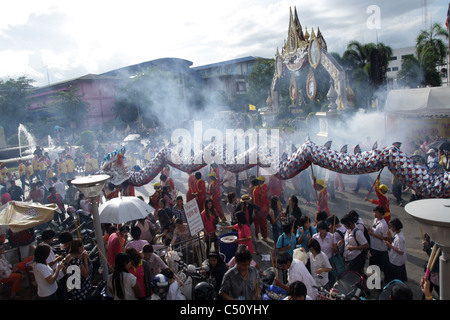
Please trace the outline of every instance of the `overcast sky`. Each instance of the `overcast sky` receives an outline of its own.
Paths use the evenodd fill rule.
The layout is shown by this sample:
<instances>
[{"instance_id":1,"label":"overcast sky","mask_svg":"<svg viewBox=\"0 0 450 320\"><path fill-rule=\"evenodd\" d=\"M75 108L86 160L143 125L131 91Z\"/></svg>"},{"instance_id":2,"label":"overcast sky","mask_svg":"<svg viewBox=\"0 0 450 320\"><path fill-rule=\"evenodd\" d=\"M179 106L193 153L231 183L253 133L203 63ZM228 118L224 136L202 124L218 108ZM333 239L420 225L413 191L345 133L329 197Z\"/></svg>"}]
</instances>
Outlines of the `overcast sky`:
<instances>
[{"instance_id":1,"label":"overcast sky","mask_svg":"<svg viewBox=\"0 0 450 320\"><path fill-rule=\"evenodd\" d=\"M380 41L394 48L414 46L416 36L425 26L424 21L445 23L449 0L299 0L295 1L283 0L174 0L170 1L140 0L119 1L115 0L79 0L75 1L47 0L0 1L0 79L13 78L25 75L36 81L35 85L45 85L75 78L91 73L97 74L134 64L166 57L187 59L197 66L248 56L273 57L287 37L290 7L296 7L302 26L310 31L319 27L328 45L328 50L342 54L350 40L357 40L364 43ZM378 6L380 20L371 6Z\"/></svg>"}]
</instances>

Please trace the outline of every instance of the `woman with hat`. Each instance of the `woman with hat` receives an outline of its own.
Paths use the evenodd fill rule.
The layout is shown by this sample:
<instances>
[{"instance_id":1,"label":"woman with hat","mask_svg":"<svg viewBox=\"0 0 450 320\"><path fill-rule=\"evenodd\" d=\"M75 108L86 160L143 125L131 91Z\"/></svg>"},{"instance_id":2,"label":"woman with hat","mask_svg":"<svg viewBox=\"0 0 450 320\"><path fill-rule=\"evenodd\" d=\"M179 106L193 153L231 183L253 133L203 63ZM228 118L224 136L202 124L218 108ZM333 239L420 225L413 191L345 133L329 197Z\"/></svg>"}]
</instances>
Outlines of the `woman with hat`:
<instances>
[{"instance_id":1,"label":"woman with hat","mask_svg":"<svg viewBox=\"0 0 450 320\"><path fill-rule=\"evenodd\" d=\"M328 195L326 186L323 180L322 179L318 179L317 180L315 176L312 177L314 184L313 186L315 190L319 192L317 202L318 208L317 212L324 211L330 216L330 211L328 205Z\"/></svg>"}]
</instances>

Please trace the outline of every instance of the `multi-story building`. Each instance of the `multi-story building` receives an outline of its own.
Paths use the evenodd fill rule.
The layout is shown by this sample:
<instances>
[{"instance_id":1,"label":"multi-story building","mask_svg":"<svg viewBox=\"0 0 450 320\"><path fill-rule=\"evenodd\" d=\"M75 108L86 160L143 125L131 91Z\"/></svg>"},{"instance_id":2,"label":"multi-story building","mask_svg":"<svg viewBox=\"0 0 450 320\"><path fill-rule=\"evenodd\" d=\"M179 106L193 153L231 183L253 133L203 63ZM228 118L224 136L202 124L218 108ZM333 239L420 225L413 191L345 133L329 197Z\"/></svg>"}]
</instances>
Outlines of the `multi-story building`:
<instances>
[{"instance_id":1,"label":"multi-story building","mask_svg":"<svg viewBox=\"0 0 450 320\"><path fill-rule=\"evenodd\" d=\"M394 89L398 88L397 79L397 75L401 68L403 59L408 56L415 56L415 46L410 46L412 47L407 47L403 48L393 49L393 54L388 66L387 70L387 74L388 88L390 89Z\"/></svg>"},{"instance_id":2,"label":"multi-story building","mask_svg":"<svg viewBox=\"0 0 450 320\"><path fill-rule=\"evenodd\" d=\"M416 52L416 48L417 47L413 46L408 47L393 49L393 55L388 66L387 71L388 89L399 89L399 85L397 82L397 76L402 67L402 63L405 58L409 56L415 56L417 59ZM442 86L449 86L448 77L448 57L442 66L438 66L437 68L441 75L442 82Z\"/></svg>"},{"instance_id":3,"label":"multi-story building","mask_svg":"<svg viewBox=\"0 0 450 320\"><path fill-rule=\"evenodd\" d=\"M216 63L195 67L193 69L199 72L204 80L204 88L215 91L223 91L228 99L230 99L234 96L247 93L249 84L248 81L248 75L259 57L250 56L242 58L224 61Z\"/></svg>"},{"instance_id":4,"label":"multi-story building","mask_svg":"<svg viewBox=\"0 0 450 320\"><path fill-rule=\"evenodd\" d=\"M104 124L113 123L116 117L113 111L113 107L116 102L116 91L119 85L128 79L153 67L157 67L162 70L188 75L200 83L205 92L225 94L226 98L231 100L240 95L247 93L248 87L248 76L258 57L245 57L196 67L192 67L193 63L187 60L174 58L162 58L116 69L98 75L92 74L34 89L30 97L30 103L28 115L30 123L34 119L51 116L49 106L55 101L57 92L71 87L80 93L83 101L88 103L89 109L85 119L76 124L76 128L97 128Z\"/></svg>"}]
</instances>

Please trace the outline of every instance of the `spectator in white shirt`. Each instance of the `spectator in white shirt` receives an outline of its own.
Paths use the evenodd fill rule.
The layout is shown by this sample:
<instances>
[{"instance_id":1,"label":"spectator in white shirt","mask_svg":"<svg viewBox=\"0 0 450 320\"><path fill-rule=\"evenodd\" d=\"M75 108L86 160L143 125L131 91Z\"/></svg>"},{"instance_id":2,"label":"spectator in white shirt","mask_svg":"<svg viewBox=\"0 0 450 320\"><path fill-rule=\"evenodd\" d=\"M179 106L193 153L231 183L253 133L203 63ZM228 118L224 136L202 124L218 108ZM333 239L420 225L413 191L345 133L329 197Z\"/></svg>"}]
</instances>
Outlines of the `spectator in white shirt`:
<instances>
[{"instance_id":1,"label":"spectator in white shirt","mask_svg":"<svg viewBox=\"0 0 450 320\"><path fill-rule=\"evenodd\" d=\"M327 221L321 220L323 221L319 221L316 227L317 231L312 237L312 238L317 240L319 243L321 247L321 251L325 253L329 260L330 259L331 259L333 252L332 248L333 242L333 236L332 234L328 232L328 226L326 222Z\"/></svg>"},{"instance_id":2,"label":"spectator in white shirt","mask_svg":"<svg viewBox=\"0 0 450 320\"><path fill-rule=\"evenodd\" d=\"M394 279L397 279L406 282L407 281L406 262L407 260L406 243L404 235L402 231L403 225L398 218L394 218L388 223L394 235L392 243L385 241L385 244L391 249L389 269L385 278L385 282L388 282Z\"/></svg>"},{"instance_id":3,"label":"spectator in white shirt","mask_svg":"<svg viewBox=\"0 0 450 320\"><path fill-rule=\"evenodd\" d=\"M363 274L363 270L367 253L364 250L369 248L369 244L364 235L364 232L357 228L354 222L354 217L349 213L342 217L341 222L347 229L344 239L344 258L346 265L346 271L354 271Z\"/></svg>"},{"instance_id":4,"label":"spectator in white shirt","mask_svg":"<svg viewBox=\"0 0 450 320\"><path fill-rule=\"evenodd\" d=\"M385 273L387 269L389 262L388 248L384 242L385 240L389 240L390 236L389 232L389 228L386 221L383 217L384 213L384 210L382 206L378 206L373 209L374 215L374 219L372 227L367 228L370 236L370 257L369 261L370 265L375 265L379 266L381 271Z\"/></svg>"},{"instance_id":5,"label":"spectator in white shirt","mask_svg":"<svg viewBox=\"0 0 450 320\"><path fill-rule=\"evenodd\" d=\"M318 297L318 292L316 288L317 285L314 279L302 261L295 259L287 252L282 252L278 254L277 261L277 267L283 270L287 270L288 274L288 285L286 285L279 279L275 277L275 285L280 287L289 292L289 285L297 281L303 282L307 288L307 294L310 298L314 300Z\"/></svg>"},{"instance_id":6,"label":"spectator in white shirt","mask_svg":"<svg viewBox=\"0 0 450 320\"><path fill-rule=\"evenodd\" d=\"M307 245L309 250L308 254L308 258L310 263L311 274L317 285L321 287L325 287L330 288L328 287L329 281L329 274L332 270L332 267L326 254L321 250L321 246L317 240L313 238L309 240Z\"/></svg>"},{"instance_id":7,"label":"spectator in white shirt","mask_svg":"<svg viewBox=\"0 0 450 320\"><path fill-rule=\"evenodd\" d=\"M52 179L53 185L55 187L57 194L58 192L61 196L63 200L64 199L66 194L65 185L64 183L58 180L56 176L55 175Z\"/></svg>"}]
</instances>

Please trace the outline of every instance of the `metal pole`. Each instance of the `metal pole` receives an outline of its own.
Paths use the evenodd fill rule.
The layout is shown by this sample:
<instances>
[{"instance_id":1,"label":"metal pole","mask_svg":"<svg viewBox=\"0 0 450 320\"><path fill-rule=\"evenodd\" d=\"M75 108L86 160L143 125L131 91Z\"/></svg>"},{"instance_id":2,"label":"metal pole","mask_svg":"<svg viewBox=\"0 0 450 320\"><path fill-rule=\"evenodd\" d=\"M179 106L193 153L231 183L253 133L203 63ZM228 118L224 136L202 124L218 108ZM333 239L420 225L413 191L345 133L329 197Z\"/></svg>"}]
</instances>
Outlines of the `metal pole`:
<instances>
[{"instance_id":1,"label":"metal pole","mask_svg":"<svg viewBox=\"0 0 450 320\"><path fill-rule=\"evenodd\" d=\"M104 244L102 236L102 232L99 215L98 208L98 204L96 198L98 197L90 197L90 198L92 205L92 214L96 240L98 249L101 252L99 256L101 266L103 270L102 272L102 276L104 281L107 282L109 274L109 269L107 261L103 258L106 257L106 256Z\"/></svg>"}]
</instances>

